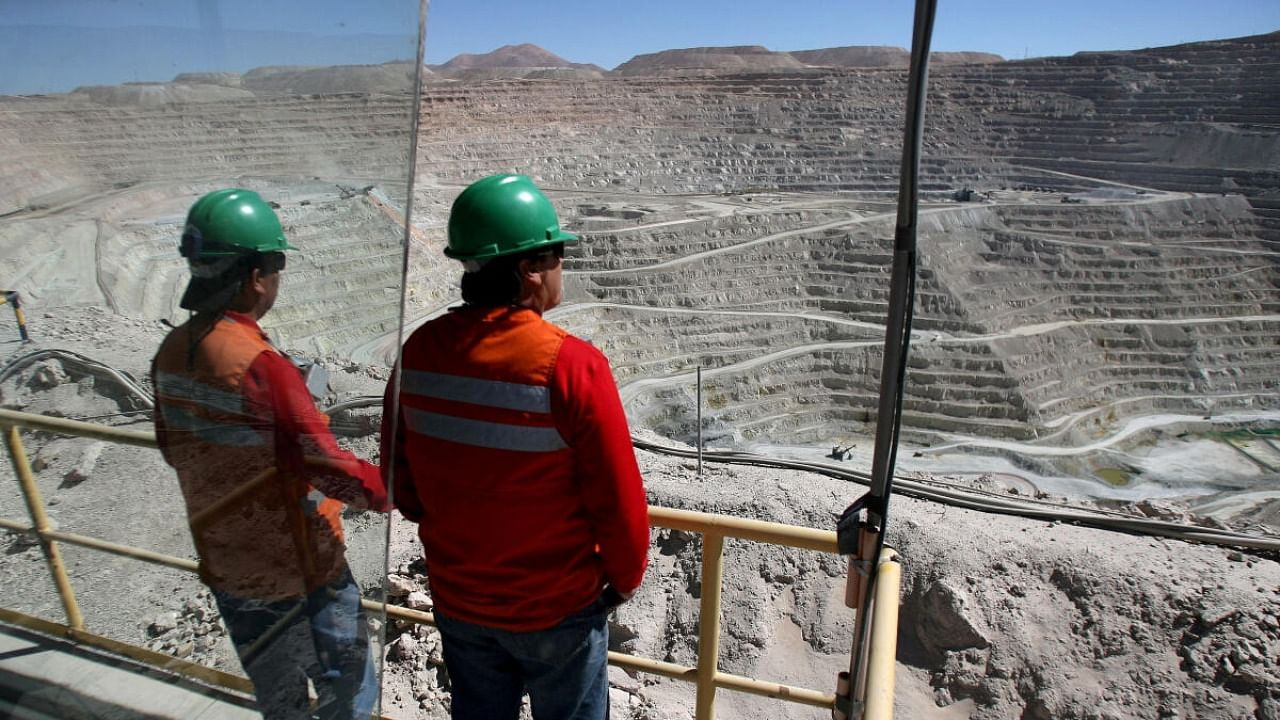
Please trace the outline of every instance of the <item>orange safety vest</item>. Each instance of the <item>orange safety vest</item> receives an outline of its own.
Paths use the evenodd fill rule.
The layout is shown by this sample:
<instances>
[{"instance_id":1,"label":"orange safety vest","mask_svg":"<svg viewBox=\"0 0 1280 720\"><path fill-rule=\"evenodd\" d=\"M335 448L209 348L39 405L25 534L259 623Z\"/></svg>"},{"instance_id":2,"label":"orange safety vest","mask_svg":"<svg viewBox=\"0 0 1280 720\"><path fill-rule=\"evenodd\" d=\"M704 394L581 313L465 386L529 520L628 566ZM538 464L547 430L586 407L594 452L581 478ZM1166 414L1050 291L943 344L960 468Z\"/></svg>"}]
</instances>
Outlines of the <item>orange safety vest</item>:
<instances>
[{"instance_id":1,"label":"orange safety vest","mask_svg":"<svg viewBox=\"0 0 1280 720\"><path fill-rule=\"evenodd\" d=\"M256 326L224 315L191 352L194 319L169 333L155 358L152 371L156 392L157 436L167 461L175 468L185 500L194 543L199 556L201 579L210 587L242 597L270 600L299 597L335 579L346 567L340 514L343 503L325 497L296 475L282 471L279 453L288 449L287 439L278 436L270 404L251 403L241 391L242 382L251 365L263 353L279 353Z\"/></svg>"},{"instance_id":2,"label":"orange safety vest","mask_svg":"<svg viewBox=\"0 0 1280 720\"><path fill-rule=\"evenodd\" d=\"M593 527L578 484L589 480L575 462L573 449L557 428L550 383L567 333L525 308L465 309L431 321L417 330L404 347L399 397L404 436L402 451L408 460L412 488L424 511L419 525L433 598L440 611L462 620L515 630L534 630L548 627L590 603L599 594L605 578Z\"/></svg>"}]
</instances>

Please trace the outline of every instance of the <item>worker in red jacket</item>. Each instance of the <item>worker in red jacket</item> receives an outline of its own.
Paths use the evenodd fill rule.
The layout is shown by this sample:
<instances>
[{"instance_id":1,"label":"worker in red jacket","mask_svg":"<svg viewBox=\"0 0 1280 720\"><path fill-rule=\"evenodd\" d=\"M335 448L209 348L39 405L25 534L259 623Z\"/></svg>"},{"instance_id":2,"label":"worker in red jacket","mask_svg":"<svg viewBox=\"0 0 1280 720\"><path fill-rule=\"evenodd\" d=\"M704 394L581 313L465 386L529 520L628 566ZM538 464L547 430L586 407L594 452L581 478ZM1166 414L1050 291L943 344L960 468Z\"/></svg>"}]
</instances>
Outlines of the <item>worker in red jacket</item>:
<instances>
[{"instance_id":1,"label":"worker in red jacket","mask_svg":"<svg viewBox=\"0 0 1280 720\"><path fill-rule=\"evenodd\" d=\"M203 196L190 209L180 247L193 275L180 304L195 315L165 338L150 371L156 392L155 430L164 459L176 470L186 506L202 579L211 589L265 718L312 718L308 678L319 694L319 718L369 718L379 695L360 592L347 565L340 514L343 504L386 512L388 499L378 468L339 448L328 428L328 417L318 411L297 366L273 346L258 324L277 298L288 245L273 209L251 190L225 189Z\"/></svg>"},{"instance_id":2,"label":"worker in red jacket","mask_svg":"<svg viewBox=\"0 0 1280 720\"><path fill-rule=\"evenodd\" d=\"M649 542L646 497L617 388L606 358L596 348L543 319L543 313L561 303L564 247L578 239L560 228L553 205L528 177L501 174L481 179L464 190L451 207L446 255L464 263L461 290L464 304L418 328L404 345L399 374L388 386L383 428L383 473L393 487L394 507L419 527L451 691L454 720L516 719L526 690L535 720L594 720L608 716L607 612L636 592L646 567Z\"/></svg>"}]
</instances>

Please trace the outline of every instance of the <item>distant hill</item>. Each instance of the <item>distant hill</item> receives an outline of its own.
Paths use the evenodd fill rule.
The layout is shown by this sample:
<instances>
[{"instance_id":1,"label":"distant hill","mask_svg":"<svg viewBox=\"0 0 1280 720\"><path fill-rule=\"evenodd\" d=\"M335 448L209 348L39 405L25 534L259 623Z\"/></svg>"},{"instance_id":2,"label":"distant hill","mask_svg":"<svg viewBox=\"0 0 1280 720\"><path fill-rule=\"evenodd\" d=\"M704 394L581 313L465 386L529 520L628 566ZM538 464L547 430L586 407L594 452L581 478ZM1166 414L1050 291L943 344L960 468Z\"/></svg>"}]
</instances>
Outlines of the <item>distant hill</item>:
<instances>
[{"instance_id":1,"label":"distant hill","mask_svg":"<svg viewBox=\"0 0 1280 720\"><path fill-rule=\"evenodd\" d=\"M567 68L603 71L600 67L592 64L576 63L571 62L534 44L526 43L517 45L507 45L487 53L479 54L459 54L442 65L429 66L434 70L449 74L468 70L506 68Z\"/></svg>"},{"instance_id":2,"label":"distant hill","mask_svg":"<svg viewBox=\"0 0 1280 720\"><path fill-rule=\"evenodd\" d=\"M157 106L176 103L213 102L285 94L304 94L323 95L349 93L382 94L412 93L414 86L414 66L412 62L395 61L376 65L297 66L266 66L255 68L243 74L227 72L195 72L178 74L171 82L79 86L71 92L73 97L104 105L127 106ZM424 77L430 75L430 70L423 68Z\"/></svg>"},{"instance_id":3,"label":"distant hill","mask_svg":"<svg viewBox=\"0 0 1280 720\"><path fill-rule=\"evenodd\" d=\"M775 52L761 46L731 46L678 49L638 55L614 69L614 73L625 76L693 72L772 72L805 69L811 67L865 67L904 68L909 65L910 53L906 49L888 46L854 46L786 52ZM944 65L1004 62L1003 58L996 54L977 52L937 52L931 54L931 63Z\"/></svg>"},{"instance_id":4,"label":"distant hill","mask_svg":"<svg viewBox=\"0 0 1280 720\"><path fill-rule=\"evenodd\" d=\"M806 65L788 53L771 51L761 46L730 46L726 47L704 47L668 50L655 53L637 55L614 69L613 73L625 76L659 74L688 71L749 72L761 71L802 70Z\"/></svg>"},{"instance_id":5,"label":"distant hill","mask_svg":"<svg viewBox=\"0 0 1280 720\"><path fill-rule=\"evenodd\" d=\"M952 52L935 52L930 54L930 62L942 65L975 64L989 64L1005 62L1005 58L997 54L991 53L968 51L956 51Z\"/></svg>"},{"instance_id":6,"label":"distant hill","mask_svg":"<svg viewBox=\"0 0 1280 720\"><path fill-rule=\"evenodd\" d=\"M793 51L789 54L806 65L819 66L852 67L906 67L909 63L910 53L903 48L887 46L847 46L831 48L797 51Z\"/></svg>"},{"instance_id":7,"label":"distant hill","mask_svg":"<svg viewBox=\"0 0 1280 720\"><path fill-rule=\"evenodd\" d=\"M902 48L886 46L848 46L843 47L798 51L791 51L791 55L807 65L816 66L841 67L908 67L910 60L910 52ZM1004 58L996 54L980 52L935 52L930 54L930 63L938 65L973 64L986 64L1003 62Z\"/></svg>"},{"instance_id":8,"label":"distant hill","mask_svg":"<svg viewBox=\"0 0 1280 720\"><path fill-rule=\"evenodd\" d=\"M413 92L414 83L414 67L412 63L387 63L379 65L362 65L319 67L298 67L284 66L255 68L244 74L241 80L241 86L256 93L301 94L363 93L394 93Z\"/></svg>"},{"instance_id":9,"label":"distant hill","mask_svg":"<svg viewBox=\"0 0 1280 720\"><path fill-rule=\"evenodd\" d=\"M1228 53L1253 52L1258 49L1274 52L1274 48L1280 40L1280 30L1248 36L1181 43L1171 45L1129 50L1078 51L1069 58L1086 60L1092 63L1103 64L1118 58L1135 55L1177 57L1185 54L1196 55L1210 51Z\"/></svg>"}]
</instances>

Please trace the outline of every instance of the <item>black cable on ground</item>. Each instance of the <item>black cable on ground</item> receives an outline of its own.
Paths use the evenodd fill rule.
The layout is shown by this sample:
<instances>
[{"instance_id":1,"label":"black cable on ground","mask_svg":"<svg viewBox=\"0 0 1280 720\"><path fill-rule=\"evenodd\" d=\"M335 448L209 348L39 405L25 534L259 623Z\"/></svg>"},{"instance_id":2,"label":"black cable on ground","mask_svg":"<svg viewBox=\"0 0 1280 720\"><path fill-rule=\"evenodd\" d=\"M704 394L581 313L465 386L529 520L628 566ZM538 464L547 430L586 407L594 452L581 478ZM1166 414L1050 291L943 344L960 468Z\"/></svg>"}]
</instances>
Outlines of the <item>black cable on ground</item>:
<instances>
[{"instance_id":1,"label":"black cable on ground","mask_svg":"<svg viewBox=\"0 0 1280 720\"><path fill-rule=\"evenodd\" d=\"M0 370L0 384L19 370L35 362L51 358L57 358L65 363L69 363L92 375L109 379L119 384L134 395L146 408L154 408L154 402L150 394L131 376L81 354L70 351L50 348L31 352L13 359Z\"/></svg>"},{"instance_id":2,"label":"black cable on ground","mask_svg":"<svg viewBox=\"0 0 1280 720\"><path fill-rule=\"evenodd\" d=\"M1117 512L1081 509L1041 500L1011 500L981 490L961 489L943 484L897 477L895 481L895 492L914 498L966 509L1092 527L1099 529L1168 538L1186 541L1280 553L1280 539L1174 522L1133 517ZM869 474L814 462L779 459L738 451L708 451L704 449L702 456L705 461L721 463L804 471L865 485L870 482ZM696 458L696 450L670 447L634 438L633 443L637 449L679 457Z\"/></svg>"},{"instance_id":3,"label":"black cable on ground","mask_svg":"<svg viewBox=\"0 0 1280 720\"><path fill-rule=\"evenodd\" d=\"M1134 517L1113 511L1081 509L1052 502L1027 498L1014 500L983 490L956 487L945 483L895 477L895 491L914 498L961 508L1054 522L1069 523L1106 530L1280 553L1280 539L1174 522ZM869 473L837 467L825 463L775 458L742 451L703 450L703 459L709 462L810 472L867 486L871 482ZM21 360L24 364L48 357L70 359L83 367L116 379L149 407L153 407L150 395L127 375L79 354L60 350L43 350L20 357L0 371L0 382L7 378ZM667 455L692 459L697 457L697 450L660 445L633 436L632 442L637 449ZM377 396L358 396L322 409L330 416L342 411L370 407L381 407L384 398Z\"/></svg>"}]
</instances>

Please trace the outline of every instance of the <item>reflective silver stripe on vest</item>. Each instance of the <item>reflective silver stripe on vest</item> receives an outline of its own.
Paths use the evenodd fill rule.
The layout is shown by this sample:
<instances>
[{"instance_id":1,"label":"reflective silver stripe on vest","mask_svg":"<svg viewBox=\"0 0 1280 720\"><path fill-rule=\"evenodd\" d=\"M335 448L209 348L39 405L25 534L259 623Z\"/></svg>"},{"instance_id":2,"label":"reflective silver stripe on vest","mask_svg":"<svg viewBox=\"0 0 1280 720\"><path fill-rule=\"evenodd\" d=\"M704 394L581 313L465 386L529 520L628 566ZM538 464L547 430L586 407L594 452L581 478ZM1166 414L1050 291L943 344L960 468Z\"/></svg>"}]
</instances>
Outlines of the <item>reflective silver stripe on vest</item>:
<instances>
[{"instance_id":1,"label":"reflective silver stripe on vest","mask_svg":"<svg viewBox=\"0 0 1280 720\"><path fill-rule=\"evenodd\" d=\"M177 397L215 411L230 413L239 413L243 410L241 394L214 387L185 376L167 372L159 371L156 374L156 383L161 393Z\"/></svg>"},{"instance_id":2,"label":"reflective silver stripe on vest","mask_svg":"<svg viewBox=\"0 0 1280 720\"><path fill-rule=\"evenodd\" d=\"M513 410L543 413L550 413L550 396L548 387L474 378L424 371L404 370L402 377L402 391L419 396Z\"/></svg>"},{"instance_id":3,"label":"reflective silver stripe on vest","mask_svg":"<svg viewBox=\"0 0 1280 720\"><path fill-rule=\"evenodd\" d=\"M160 409L169 431L176 432L190 432L203 442L231 447L259 447L267 444L263 433L253 426L242 424L220 423L194 415L183 409L171 406L161 405Z\"/></svg>"},{"instance_id":4,"label":"reflective silver stripe on vest","mask_svg":"<svg viewBox=\"0 0 1280 720\"><path fill-rule=\"evenodd\" d=\"M525 452L548 452L560 450L568 447L555 427L532 427L459 418L405 407L406 424L412 432L441 440L480 447Z\"/></svg>"}]
</instances>

